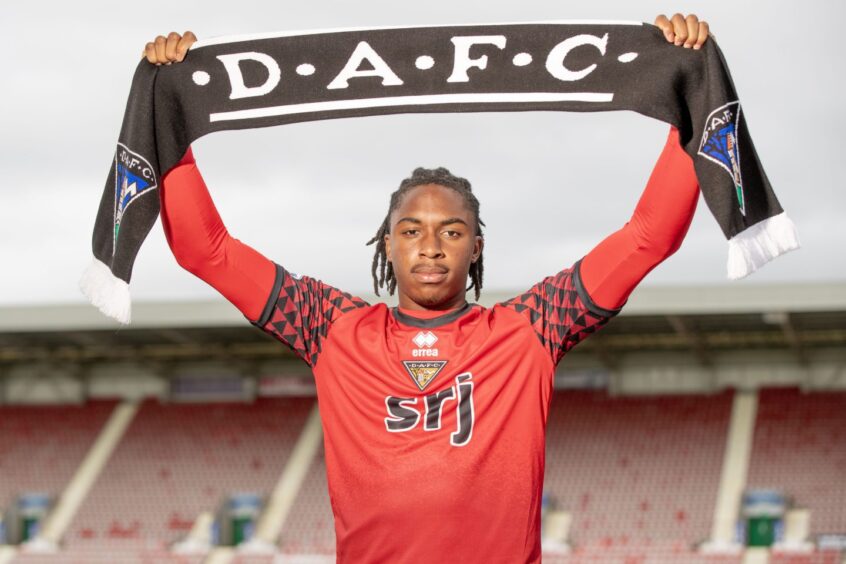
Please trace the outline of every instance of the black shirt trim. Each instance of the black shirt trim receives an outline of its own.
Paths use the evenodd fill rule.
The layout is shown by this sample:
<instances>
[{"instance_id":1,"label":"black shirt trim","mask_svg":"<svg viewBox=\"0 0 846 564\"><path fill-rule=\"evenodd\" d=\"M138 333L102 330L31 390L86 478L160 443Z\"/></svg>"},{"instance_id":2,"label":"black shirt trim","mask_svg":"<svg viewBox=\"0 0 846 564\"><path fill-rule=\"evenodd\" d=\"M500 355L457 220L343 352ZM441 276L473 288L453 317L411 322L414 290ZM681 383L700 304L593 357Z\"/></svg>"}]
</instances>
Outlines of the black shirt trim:
<instances>
[{"instance_id":1,"label":"black shirt trim","mask_svg":"<svg viewBox=\"0 0 846 564\"><path fill-rule=\"evenodd\" d=\"M273 287L260 317L254 324L259 327L263 327L271 318L279 293L280 293L285 274L284 269L279 265L274 263L276 269Z\"/></svg>"},{"instance_id":2,"label":"black shirt trim","mask_svg":"<svg viewBox=\"0 0 846 564\"><path fill-rule=\"evenodd\" d=\"M621 312L623 305L619 308L610 310L601 307L595 304L584 287L582 281L580 271L581 259L574 264L572 276L575 288L579 297L591 312L595 313L604 317L613 317Z\"/></svg>"},{"instance_id":3,"label":"black shirt trim","mask_svg":"<svg viewBox=\"0 0 846 564\"><path fill-rule=\"evenodd\" d=\"M426 319L417 318L402 312L396 307L391 309L394 318L400 323L414 327L421 328L433 328L448 324L458 319L471 311L472 307L476 304L465 303L463 307L443 315L432 318Z\"/></svg>"}]
</instances>

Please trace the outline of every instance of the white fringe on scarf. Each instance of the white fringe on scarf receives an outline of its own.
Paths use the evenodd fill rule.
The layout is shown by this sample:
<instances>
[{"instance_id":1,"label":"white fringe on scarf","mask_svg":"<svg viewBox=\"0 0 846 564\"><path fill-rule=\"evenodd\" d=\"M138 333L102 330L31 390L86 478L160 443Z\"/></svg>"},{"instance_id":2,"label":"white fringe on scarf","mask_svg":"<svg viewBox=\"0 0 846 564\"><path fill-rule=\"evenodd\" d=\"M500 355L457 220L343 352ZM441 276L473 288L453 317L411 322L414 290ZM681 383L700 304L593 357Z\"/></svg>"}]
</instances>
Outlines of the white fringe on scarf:
<instances>
[{"instance_id":1,"label":"white fringe on scarf","mask_svg":"<svg viewBox=\"0 0 846 564\"><path fill-rule=\"evenodd\" d=\"M729 240L729 249L727 269L729 278L735 280L743 278L780 255L800 247L799 237L794 224L783 211L782 213L764 220L744 230Z\"/></svg>"},{"instance_id":2,"label":"white fringe on scarf","mask_svg":"<svg viewBox=\"0 0 846 564\"><path fill-rule=\"evenodd\" d=\"M100 261L94 258L84 272L79 282L80 288L89 301L105 315L114 319L123 324L129 324L131 316L131 302L129 286L126 282L114 276L108 267Z\"/></svg>"}]
</instances>

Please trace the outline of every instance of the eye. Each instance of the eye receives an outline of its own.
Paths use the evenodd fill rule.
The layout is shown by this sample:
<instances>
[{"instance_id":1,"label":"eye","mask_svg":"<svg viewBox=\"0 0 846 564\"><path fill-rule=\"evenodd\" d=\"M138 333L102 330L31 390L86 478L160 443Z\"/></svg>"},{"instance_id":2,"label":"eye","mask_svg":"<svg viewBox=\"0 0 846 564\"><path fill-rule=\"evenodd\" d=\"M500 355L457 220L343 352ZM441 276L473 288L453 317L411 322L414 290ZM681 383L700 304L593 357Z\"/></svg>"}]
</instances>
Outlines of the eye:
<instances>
[{"instance_id":1,"label":"eye","mask_svg":"<svg viewBox=\"0 0 846 564\"><path fill-rule=\"evenodd\" d=\"M461 236L461 232L453 230L448 230L444 232L449 238L456 238Z\"/></svg>"},{"instance_id":2,"label":"eye","mask_svg":"<svg viewBox=\"0 0 846 564\"><path fill-rule=\"evenodd\" d=\"M415 229L407 229L400 232L404 235L412 236L417 234L419 230Z\"/></svg>"}]
</instances>

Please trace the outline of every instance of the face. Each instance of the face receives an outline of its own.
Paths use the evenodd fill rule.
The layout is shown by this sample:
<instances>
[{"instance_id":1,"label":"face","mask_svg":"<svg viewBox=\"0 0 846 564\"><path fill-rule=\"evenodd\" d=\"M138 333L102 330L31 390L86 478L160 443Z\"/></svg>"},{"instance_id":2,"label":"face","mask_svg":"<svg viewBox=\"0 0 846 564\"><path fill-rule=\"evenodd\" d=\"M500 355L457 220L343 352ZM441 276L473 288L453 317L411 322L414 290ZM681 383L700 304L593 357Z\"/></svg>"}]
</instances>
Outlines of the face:
<instances>
[{"instance_id":1,"label":"face","mask_svg":"<svg viewBox=\"0 0 846 564\"><path fill-rule=\"evenodd\" d=\"M412 188L404 197L390 218L390 234L385 237L387 258L392 264L396 279L400 307L411 309L451 309L464 304L470 265L477 260L482 252L483 240L475 231L476 220L460 194L449 188L434 184L428 184Z\"/></svg>"}]
</instances>

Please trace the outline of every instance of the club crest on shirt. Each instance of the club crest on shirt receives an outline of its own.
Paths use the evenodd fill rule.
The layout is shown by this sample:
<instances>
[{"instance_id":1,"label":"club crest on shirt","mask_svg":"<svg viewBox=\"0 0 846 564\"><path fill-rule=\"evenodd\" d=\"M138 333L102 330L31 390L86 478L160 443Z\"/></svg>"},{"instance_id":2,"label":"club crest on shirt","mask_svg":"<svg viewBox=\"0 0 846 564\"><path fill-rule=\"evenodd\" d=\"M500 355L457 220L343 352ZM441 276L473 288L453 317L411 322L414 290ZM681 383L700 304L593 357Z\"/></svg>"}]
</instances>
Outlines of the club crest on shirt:
<instances>
[{"instance_id":1,"label":"club crest on shirt","mask_svg":"<svg viewBox=\"0 0 846 564\"><path fill-rule=\"evenodd\" d=\"M447 361L407 361L402 361L406 370L420 390L423 391L434 379L447 363Z\"/></svg>"},{"instance_id":2,"label":"club crest on shirt","mask_svg":"<svg viewBox=\"0 0 846 564\"><path fill-rule=\"evenodd\" d=\"M114 220L114 243L116 243L122 220L127 209L137 198L157 188L156 176L148 160L136 152L132 151L119 142L115 155L115 197ZM113 253L116 246L113 244Z\"/></svg>"},{"instance_id":3,"label":"club crest on shirt","mask_svg":"<svg viewBox=\"0 0 846 564\"><path fill-rule=\"evenodd\" d=\"M736 197L741 214L745 216L745 200L740 165L740 151L738 133L741 110L739 101L734 101L719 107L709 114L705 126L698 153L707 159L721 166L731 177L735 187Z\"/></svg>"}]
</instances>

